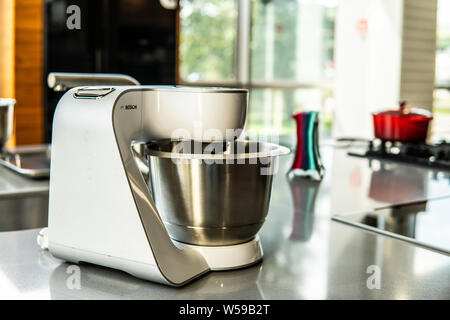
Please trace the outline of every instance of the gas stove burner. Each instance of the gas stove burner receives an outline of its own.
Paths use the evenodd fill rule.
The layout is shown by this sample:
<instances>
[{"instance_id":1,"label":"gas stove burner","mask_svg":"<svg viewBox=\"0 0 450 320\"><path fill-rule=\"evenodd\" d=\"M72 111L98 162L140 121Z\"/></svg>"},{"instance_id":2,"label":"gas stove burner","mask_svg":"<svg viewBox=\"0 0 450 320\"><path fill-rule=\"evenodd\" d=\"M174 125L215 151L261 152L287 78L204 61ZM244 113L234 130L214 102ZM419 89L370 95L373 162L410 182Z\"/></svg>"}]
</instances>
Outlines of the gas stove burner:
<instances>
[{"instance_id":1,"label":"gas stove burner","mask_svg":"<svg viewBox=\"0 0 450 320\"><path fill-rule=\"evenodd\" d=\"M440 141L435 144L428 144L423 142L411 143L403 143L396 141L383 141L375 139L370 141L366 150L362 152L351 151L347 153L352 156L364 157L408 163L431 167L438 169L450 170L450 143L446 141Z\"/></svg>"}]
</instances>

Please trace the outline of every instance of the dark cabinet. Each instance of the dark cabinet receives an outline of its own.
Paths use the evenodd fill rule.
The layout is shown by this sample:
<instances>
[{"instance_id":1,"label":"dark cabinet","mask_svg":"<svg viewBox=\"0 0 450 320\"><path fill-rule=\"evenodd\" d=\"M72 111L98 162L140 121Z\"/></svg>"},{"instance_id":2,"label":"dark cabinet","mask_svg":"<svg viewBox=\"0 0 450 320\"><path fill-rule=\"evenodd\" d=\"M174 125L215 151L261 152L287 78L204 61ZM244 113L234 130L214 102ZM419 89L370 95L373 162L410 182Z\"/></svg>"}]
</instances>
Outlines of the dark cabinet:
<instances>
[{"instance_id":1,"label":"dark cabinet","mask_svg":"<svg viewBox=\"0 0 450 320\"><path fill-rule=\"evenodd\" d=\"M44 77L50 72L83 72L124 73L132 76L144 84L175 84L176 21L177 11L163 8L158 0L50 0L45 2L45 58ZM61 95L46 88L44 96L45 108L45 141L51 141L51 126L54 110ZM71 4L80 7L80 29L68 29L66 20L72 15L66 11Z\"/></svg>"}]
</instances>

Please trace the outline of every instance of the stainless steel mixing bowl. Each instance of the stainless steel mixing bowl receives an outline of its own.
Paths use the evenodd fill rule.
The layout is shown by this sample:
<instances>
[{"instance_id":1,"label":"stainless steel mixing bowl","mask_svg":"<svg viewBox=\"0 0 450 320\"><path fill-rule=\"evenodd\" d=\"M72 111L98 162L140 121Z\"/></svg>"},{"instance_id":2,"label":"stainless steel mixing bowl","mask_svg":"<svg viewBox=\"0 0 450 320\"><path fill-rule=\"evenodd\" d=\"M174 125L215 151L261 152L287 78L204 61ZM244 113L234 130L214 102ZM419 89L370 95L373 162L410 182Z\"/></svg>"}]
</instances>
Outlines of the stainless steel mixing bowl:
<instances>
[{"instance_id":1,"label":"stainless steel mixing bowl","mask_svg":"<svg viewBox=\"0 0 450 320\"><path fill-rule=\"evenodd\" d=\"M0 98L0 152L3 150L4 144L8 141L11 136L13 128L14 110L14 106L16 101L13 99Z\"/></svg>"},{"instance_id":2,"label":"stainless steel mixing bowl","mask_svg":"<svg viewBox=\"0 0 450 320\"><path fill-rule=\"evenodd\" d=\"M278 155L290 153L287 148L270 143L239 141L212 144L189 141L177 142L167 140L147 145L147 155L150 167L149 187L158 210L171 238L186 243L207 246L220 246L237 244L251 240L263 225L269 206L273 176L270 171L278 167Z\"/></svg>"}]
</instances>

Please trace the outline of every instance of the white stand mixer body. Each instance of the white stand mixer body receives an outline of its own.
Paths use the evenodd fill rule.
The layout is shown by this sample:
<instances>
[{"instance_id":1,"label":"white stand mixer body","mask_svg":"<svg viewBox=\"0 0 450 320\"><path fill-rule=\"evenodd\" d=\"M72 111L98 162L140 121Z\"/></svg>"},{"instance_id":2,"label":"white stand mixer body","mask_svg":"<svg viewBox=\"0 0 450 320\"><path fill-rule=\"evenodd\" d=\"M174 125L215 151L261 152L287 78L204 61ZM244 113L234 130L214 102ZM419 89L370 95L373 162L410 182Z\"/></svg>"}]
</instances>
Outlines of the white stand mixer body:
<instances>
[{"instance_id":1,"label":"white stand mixer body","mask_svg":"<svg viewBox=\"0 0 450 320\"><path fill-rule=\"evenodd\" d=\"M237 245L234 252L241 251L240 258L233 264L223 255L214 254L209 247L206 251L200 247L175 244L169 237L148 190L147 185L136 164L131 147L132 142L144 142L159 139L176 137L180 134L191 139L205 140L205 134L220 135L225 139L229 129L240 129L244 128L247 109L247 92L243 90L229 90L142 86L110 87L106 94L97 96L94 92L106 89L99 87L89 88L91 94L84 96L75 96L79 89L75 88L67 92L60 100L54 117L49 202L49 250L56 257L77 263L82 261L122 270L140 278L175 286L182 285L212 269L226 269L251 264L261 259L262 251L257 237L247 244Z\"/></svg>"}]
</instances>

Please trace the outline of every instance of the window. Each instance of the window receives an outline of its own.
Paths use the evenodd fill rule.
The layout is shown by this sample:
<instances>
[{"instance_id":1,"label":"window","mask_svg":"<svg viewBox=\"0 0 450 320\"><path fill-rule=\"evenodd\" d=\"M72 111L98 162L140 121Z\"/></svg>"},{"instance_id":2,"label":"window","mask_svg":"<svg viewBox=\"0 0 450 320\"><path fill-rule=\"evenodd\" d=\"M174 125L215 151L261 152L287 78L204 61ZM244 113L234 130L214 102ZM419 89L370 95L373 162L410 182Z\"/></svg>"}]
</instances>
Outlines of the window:
<instances>
[{"instance_id":1,"label":"window","mask_svg":"<svg viewBox=\"0 0 450 320\"><path fill-rule=\"evenodd\" d=\"M436 82L434 94L434 113L433 130L435 135L444 138L449 138L450 134L450 1L446 0L438 0L438 7L437 45L436 60Z\"/></svg>"},{"instance_id":2,"label":"window","mask_svg":"<svg viewBox=\"0 0 450 320\"><path fill-rule=\"evenodd\" d=\"M235 1L211 0L182 0L180 14L180 44L179 48L181 65L179 70L181 79L188 82L222 82L225 80L236 80L234 71L235 67L235 48L237 29L237 10Z\"/></svg>"},{"instance_id":3,"label":"window","mask_svg":"<svg viewBox=\"0 0 450 320\"><path fill-rule=\"evenodd\" d=\"M310 1L282 0L257 0L252 2L251 54L251 81L268 81L285 80L302 82L318 82L329 80L332 76L333 67L334 29L334 8L328 8Z\"/></svg>"},{"instance_id":4,"label":"window","mask_svg":"<svg viewBox=\"0 0 450 320\"><path fill-rule=\"evenodd\" d=\"M333 101L332 83L334 72L334 24L337 1L326 0L181 0L180 20L179 83L190 85L233 86L250 88L250 100L248 122L248 128L266 134L288 135L295 131L295 124L290 116L293 112L305 109L320 109L322 113L322 128L330 129Z\"/></svg>"}]
</instances>

